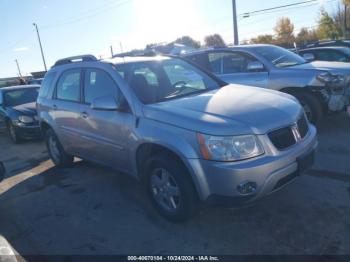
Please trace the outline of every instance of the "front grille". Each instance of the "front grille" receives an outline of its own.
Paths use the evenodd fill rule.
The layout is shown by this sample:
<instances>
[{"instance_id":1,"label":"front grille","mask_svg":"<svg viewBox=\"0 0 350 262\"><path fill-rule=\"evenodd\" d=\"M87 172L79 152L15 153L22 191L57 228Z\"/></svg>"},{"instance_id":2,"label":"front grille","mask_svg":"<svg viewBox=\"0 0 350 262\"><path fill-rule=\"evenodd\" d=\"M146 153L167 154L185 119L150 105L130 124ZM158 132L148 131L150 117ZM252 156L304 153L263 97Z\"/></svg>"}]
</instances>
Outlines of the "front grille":
<instances>
[{"instance_id":1,"label":"front grille","mask_svg":"<svg viewBox=\"0 0 350 262\"><path fill-rule=\"evenodd\" d=\"M307 134L309 130L309 128L307 120L305 116L306 115L302 115L302 116L297 122L297 124L301 138L304 138Z\"/></svg>"},{"instance_id":2,"label":"front grille","mask_svg":"<svg viewBox=\"0 0 350 262\"><path fill-rule=\"evenodd\" d=\"M306 136L309 130L308 122L305 116L306 115L302 115L297 122L296 125L293 125L279 129L276 130L269 133L268 136L273 144L278 150L282 150L287 148L295 144ZM300 136L299 138L298 134L298 131ZM294 133L293 131L294 128Z\"/></svg>"},{"instance_id":3,"label":"front grille","mask_svg":"<svg viewBox=\"0 0 350 262\"><path fill-rule=\"evenodd\" d=\"M286 127L281 129L280 129L270 132L268 135L271 141L277 149L282 150L291 146L295 144L296 142L291 127Z\"/></svg>"}]
</instances>

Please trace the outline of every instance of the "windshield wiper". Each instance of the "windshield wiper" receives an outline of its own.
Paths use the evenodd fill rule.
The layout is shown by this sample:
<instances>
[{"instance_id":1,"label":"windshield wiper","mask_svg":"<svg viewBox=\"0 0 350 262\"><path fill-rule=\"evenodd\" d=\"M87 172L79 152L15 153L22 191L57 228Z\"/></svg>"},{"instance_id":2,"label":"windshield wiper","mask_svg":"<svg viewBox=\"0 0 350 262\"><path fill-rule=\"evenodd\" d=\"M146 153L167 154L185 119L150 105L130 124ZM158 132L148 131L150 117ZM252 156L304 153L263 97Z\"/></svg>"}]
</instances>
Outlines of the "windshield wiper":
<instances>
[{"instance_id":1,"label":"windshield wiper","mask_svg":"<svg viewBox=\"0 0 350 262\"><path fill-rule=\"evenodd\" d=\"M211 89L207 88L209 89L204 89L195 91L190 93L187 93L175 96L170 96L170 97L168 96L164 98L160 99L159 103L160 102L176 99L179 98L187 97L185 96L190 96L194 95L208 92L213 90L215 89Z\"/></svg>"}]
</instances>

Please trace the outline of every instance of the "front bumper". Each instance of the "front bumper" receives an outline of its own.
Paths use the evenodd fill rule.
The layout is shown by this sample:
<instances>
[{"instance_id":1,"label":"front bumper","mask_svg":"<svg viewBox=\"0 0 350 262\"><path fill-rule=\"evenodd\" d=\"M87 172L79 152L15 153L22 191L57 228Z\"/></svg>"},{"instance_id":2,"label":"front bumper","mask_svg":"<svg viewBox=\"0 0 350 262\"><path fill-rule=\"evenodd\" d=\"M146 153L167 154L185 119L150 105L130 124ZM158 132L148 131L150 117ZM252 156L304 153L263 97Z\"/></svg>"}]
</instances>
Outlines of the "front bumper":
<instances>
[{"instance_id":1,"label":"front bumper","mask_svg":"<svg viewBox=\"0 0 350 262\"><path fill-rule=\"evenodd\" d=\"M193 159L189 160L195 179L195 184L201 200L204 201L211 201L214 199L228 199L234 203L241 204L250 202L267 195L279 189L297 177L299 172L297 160L300 157L309 153L316 149L318 143L317 141L316 128L310 125L308 135L299 143L283 151L277 151L268 139L264 140L266 152L263 156L248 160L236 162L218 162L199 159ZM250 194L242 194L238 191L238 187L247 182L251 182L256 184L256 190Z\"/></svg>"},{"instance_id":2,"label":"front bumper","mask_svg":"<svg viewBox=\"0 0 350 262\"><path fill-rule=\"evenodd\" d=\"M41 138L41 130L39 124L23 125L25 124L15 124L14 127L17 134L21 139L36 139Z\"/></svg>"}]
</instances>

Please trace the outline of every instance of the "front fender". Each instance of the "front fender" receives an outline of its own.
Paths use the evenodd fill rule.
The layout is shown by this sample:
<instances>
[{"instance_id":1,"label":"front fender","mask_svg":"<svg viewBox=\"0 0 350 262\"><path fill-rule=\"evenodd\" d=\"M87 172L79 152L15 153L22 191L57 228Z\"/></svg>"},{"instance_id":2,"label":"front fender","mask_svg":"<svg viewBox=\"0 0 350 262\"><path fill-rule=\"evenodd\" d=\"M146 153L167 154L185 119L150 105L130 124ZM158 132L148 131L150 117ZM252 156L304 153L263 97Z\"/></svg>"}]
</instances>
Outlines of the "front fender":
<instances>
[{"instance_id":1,"label":"front fender","mask_svg":"<svg viewBox=\"0 0 350 262\"><path fill-rule=\"evenodd\" d=\"M201 194L201 188L203 188L202 182L190 163L191 160L200 158L197 142L196 133L192 131L184 129L157 121L148 119L141 119L135 132L132 136L134 141L130 147L131 151L130 159L133 161L133 173L138 176L137 163L137 152L140 147L145 144L152 144L164 147L178 156L186 167L190 174L193 182L198 193Z\"/></svg>"}]
</instances>

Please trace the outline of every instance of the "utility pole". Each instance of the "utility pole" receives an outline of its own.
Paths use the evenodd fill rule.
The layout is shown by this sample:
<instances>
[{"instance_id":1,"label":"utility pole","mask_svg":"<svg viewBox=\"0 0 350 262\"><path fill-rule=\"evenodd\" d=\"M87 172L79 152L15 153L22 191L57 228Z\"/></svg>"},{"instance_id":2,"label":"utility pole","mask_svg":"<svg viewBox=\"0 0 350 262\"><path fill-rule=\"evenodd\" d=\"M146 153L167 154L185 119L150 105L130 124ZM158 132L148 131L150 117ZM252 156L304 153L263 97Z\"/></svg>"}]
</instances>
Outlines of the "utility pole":
<instances>
[{"instance_id":1,"label":"utility pole","mask_svg":"<svg viewBox=\"0 0 350 262\"><path fill-rule=\"evenodd\" d=\"M14 60L17 66L18 72L21 79L22 77L22 76L18 61L16 58L15 60Z\"/></svg>"},{"instance_id":2,"label":"utility pole","mask_svg":"<svg viewBox=\"0 0 350 262\"><path fill-rule=\"evenodd\" d=\"M43 50L41 41L39 32L38 27L36 23L33 23L34 28L35 27L37 34L40 48L43 62L45 70L46 71L47 71L47 67L46 64Z\"/></svg>"},{"instance_id":3,"label":"utility pole","mask_svg":"<svg viewBox=\"0 0 350 262\"><path fill-rule=\"evenodd\" d=\"M111 53L111 57L113 57L114 56L113 47L111 44L110 49Z\"/></svg>"},{"instance_id":4,"label":"utility pole","mask_svg":"<svg viewBox=\"0 0 350 262\"><path fill-rule=\"evenodd\" d=\"M348 27L347 24L347 6L344 2L344 22L343 29L344 27L343 32L343 38L346 39Z\"/></svg>"},{"instance_id":5,"label":"utility pole","mask_svg":"<svg viewBox=\"0 0 350 262\"><path fill-rule=\"evenodd\" d=\"M233 23L234 37L234 45L239 45L238 31L237 18L236 1L237 0L232 0L233 19Z\"/></svg>"},{"instance_id":6,"label":"utility pole","mask_svg":"<svg viewBox=\"0 0 350 262\"><path fill-rule=\"evenodd\" d=\"M123 53L123 49L122 42L119 42L120 46L121 53Z\"/></svg>"}]
</instances>

